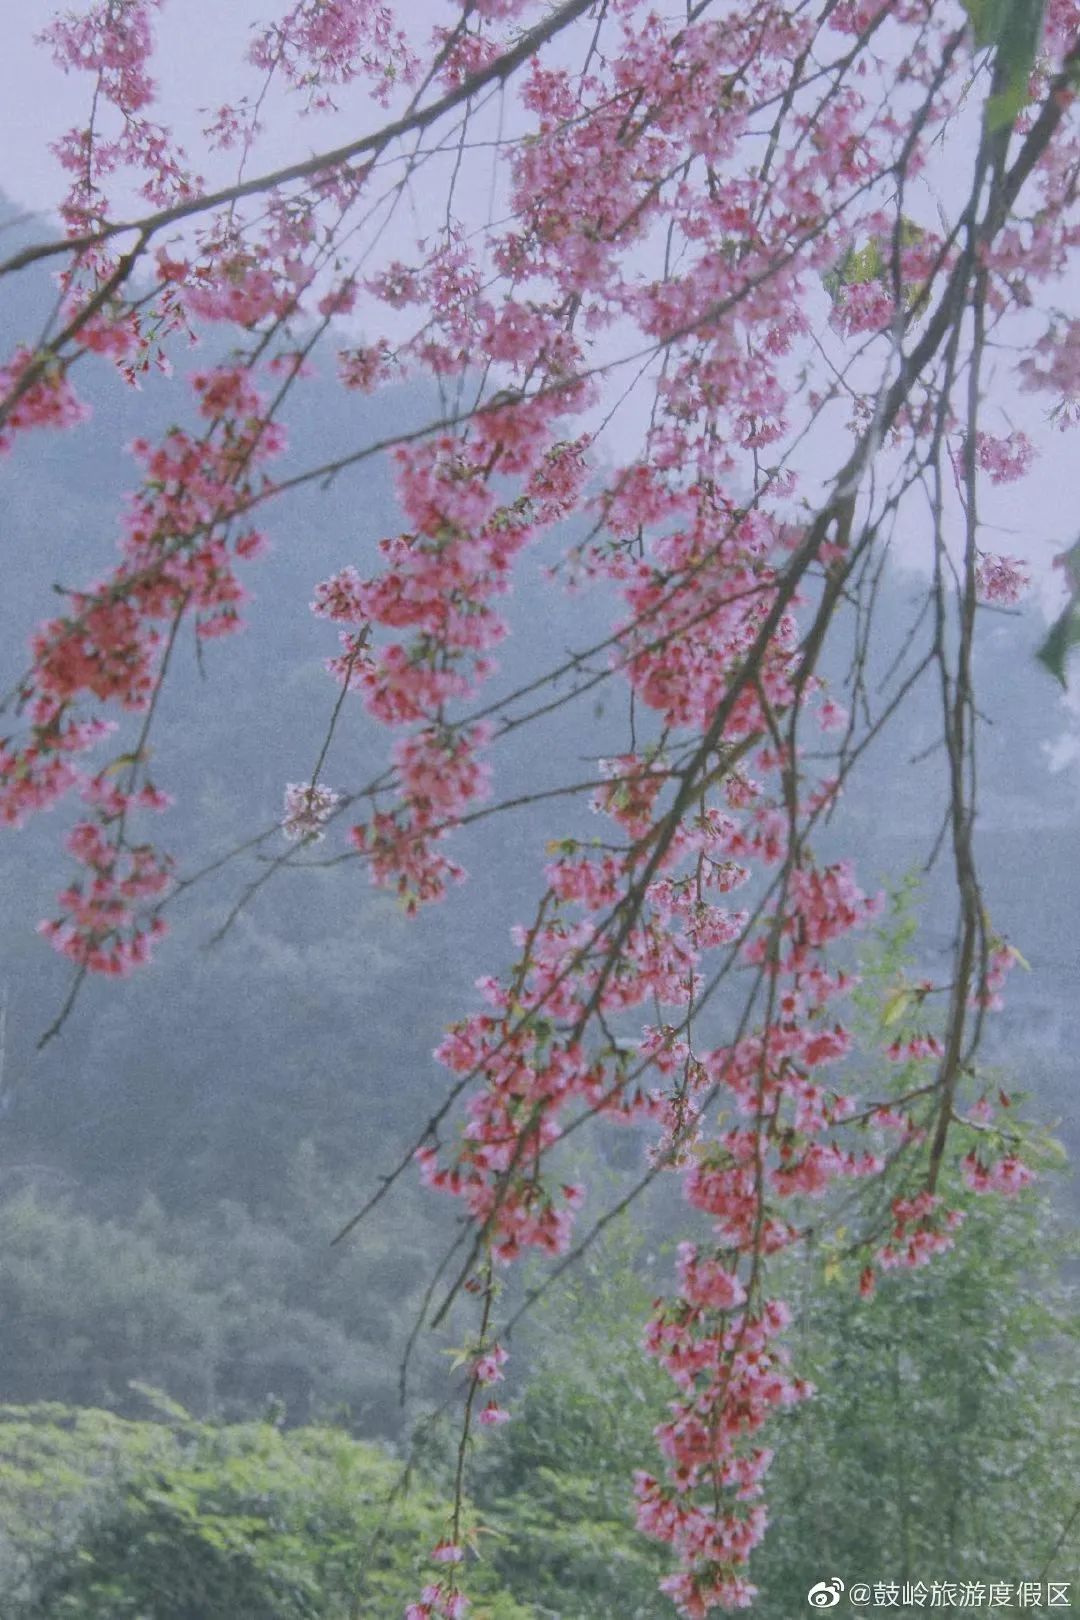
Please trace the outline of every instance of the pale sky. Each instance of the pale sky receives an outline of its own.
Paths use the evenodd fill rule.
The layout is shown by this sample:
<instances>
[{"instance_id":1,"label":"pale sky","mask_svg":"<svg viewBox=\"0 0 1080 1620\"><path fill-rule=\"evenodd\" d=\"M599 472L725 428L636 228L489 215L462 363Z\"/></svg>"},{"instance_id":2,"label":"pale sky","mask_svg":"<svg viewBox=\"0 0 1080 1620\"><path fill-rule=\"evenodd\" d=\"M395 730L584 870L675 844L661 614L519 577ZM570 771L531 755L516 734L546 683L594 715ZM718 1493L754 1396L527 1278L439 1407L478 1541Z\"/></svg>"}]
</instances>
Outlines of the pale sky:
<instances>
[{"instance_id":1,"label":"pale sky","mask_svg":"<svg viewBox=\"0 0 1080 1620\"><path fill-rule=\"evenodd\" d=\"M62 75L52 64L48 49L34 43L34 35L63 7L44 0L4 0L5 44L0 56L0 189L32 209L51 209L63 189L63 174L46 149L49 141L85 116L90 84L89 75ZM201 110L235 100L243 83L242 64L253 25L273 18L285 7L280 0L165 0L154 27L158 44L153 71L161 92L158 107L149 114L177 130L191 152L200 152ZM280 99L269 118L256 172L263 172L375 129L387 115L368 99L362 82L341 92L342 113L311 119L300 117ZM419 42L427 38L433 25L452 20L456 8L445 0L409 0L395 8L408 22L408 33ZM224 172L206 178L226 183L234 176L226 154Z\"/></svg>"}]
</instances>

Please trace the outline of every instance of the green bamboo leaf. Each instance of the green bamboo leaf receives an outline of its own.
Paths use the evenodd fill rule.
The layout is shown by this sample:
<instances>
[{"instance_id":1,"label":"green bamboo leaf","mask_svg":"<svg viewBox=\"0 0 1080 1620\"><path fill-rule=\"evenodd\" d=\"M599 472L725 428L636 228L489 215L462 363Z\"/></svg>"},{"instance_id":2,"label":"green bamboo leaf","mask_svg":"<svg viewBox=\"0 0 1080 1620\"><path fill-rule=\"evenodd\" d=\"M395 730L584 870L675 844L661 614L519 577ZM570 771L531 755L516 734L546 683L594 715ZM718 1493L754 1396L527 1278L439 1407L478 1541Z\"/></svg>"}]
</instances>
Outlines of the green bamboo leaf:
<instances>
[{"instance_id":1,"label":"green bamboo leaf","mask_svg":"<svg viewBox=\"0 0 1080 1620\"><path fill-rule=\"evenodd\" d=\"M1010 0L963 0L964 8L972 27L976 48L983 49L998 42L1010 7Z\"/></svg>"},{"instance_id":2,"label":"green bamboo leaf","mask_svg":"<svg viewBox=\"0 0 1080 1620\"><path fill-rule=\"evenodd\" d=\"M1035 63L1041 36L1045 0L963 0L977 50L995 48L993 90L987 102L986 113L987 128L992 133L1009 128L1029 101L1029 82Z\"/></svg>"},{"instance_id":3,"label":"green bamboo leaf","mask_svg":"<svg viewBox=\"0 0 1080 1620\"><path fill-rule=\"evenodd\" d=\"M1055 559L1055 566L1059 566L1063 569L1068 583L1075 595L1080 593L1080 539Z\"/></svg>"},{"instance_id":4,"label":"green bamboo leaf","mask_svg":"<svg viewBox=\"0 0 1080 1620\"><path fill-rule=\"evenodd\" d=\"M1036 655L1039 660L1065 689L1068 685L1066 670L1068 656L1072 649L1080 644L1080 598L1074 597L1069 603L1055 622Z\"/></svg>"}]
</instances>

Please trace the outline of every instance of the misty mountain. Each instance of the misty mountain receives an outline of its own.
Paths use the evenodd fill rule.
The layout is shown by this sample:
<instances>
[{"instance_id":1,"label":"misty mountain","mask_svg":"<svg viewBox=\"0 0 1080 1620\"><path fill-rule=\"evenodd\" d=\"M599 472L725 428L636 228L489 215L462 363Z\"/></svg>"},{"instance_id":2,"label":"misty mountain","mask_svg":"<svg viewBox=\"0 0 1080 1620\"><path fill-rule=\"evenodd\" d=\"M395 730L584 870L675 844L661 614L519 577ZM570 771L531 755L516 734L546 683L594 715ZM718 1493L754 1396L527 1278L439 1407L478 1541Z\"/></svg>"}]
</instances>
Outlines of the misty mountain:
<instances>
[{"instance_id":1,"label":"misty mountain","mask_svg":"<svg viewBox=\"0 0 1080 1620\"><path fill-rule=\"evenodd\" d=\"M370 1427L389 1429L389 1370L369 1370L426 1282L424 1267L445 1233L446 1212L407 1190L344 1260L327 1258L325 1242L418 1132L445 1084L430 1054L447 1022L475 1004L474 979L510 961L509 929L535 902L548 837L596 830L579 808L559 800L482 822L453 841L472 879L413 922L369 883L361 865L282 871L251 897L220 944L209 943L266 864L237 860L180 899L155 965L127 984L89 984L59 1038L34 1050L65 997L67 968L33 932L65 878L57 848L69 808L0 838L0 987L8 1009L0 1120L0 1198L23 1199L11 1242L112 1246L116 1269L148 1274L156 1252L175 1254L174 1282L199 1320L205 1385L183 1397L208 1409L287 1388L294 1405L352 1401ZM177 803L152 829L188 870L242 844L279 817L285 782L309 780L337 693L322 664L336 649L334 630L307 610L316 582L346 563L373 570L378 540L398 529L388 468L377 458L274 504L267 517L272 553L249 569L248 631L195 654L181 646L152 737L157 781ZM1045 629L1032 611L995 615L978 654L983 709L978 844L992 925L1021 948L1032 970L1012 974L1005 1011L989 1022L987 1055L1078 1150L1074 1054L1080 1042L1076 931L1080 908L1078 772L1050 764L1068 716L1034 652ZM169 426L177 385L151 375L140 392L123 390L104 362L84 361L74 380L94 415L77 433L29 435L0 466L3 690L20 675L30 629L57 609L53 588L100 578L113 561L119 498L136 477L125 443ZM865 886L891 885L930 859L943 817L934 689L928 682L876 743L820 843L855 857ZM601 688L499 744L495 797L509 797L592 775L597 757L627 747L625 719ZM554 548L543 545L525 559L497 690L507 690L607 632L612 605L597 594L567 595L544 578ZM326 379L306 387L301 407L285 414L291 442L284 474L420 422L431 401L413 387L358 401ZM6 1325L0 1343L0 1384L7 1399L71 1395L70 1370L51 1377L38 1358L47 1334ZM323 776L332 787L354 790L380 768L386 739L350 704ZM3 350L46 319L52 289L37 271L0 287ZM923 878L927 971L948 948L953 900L945 856ZM923 584L895 567L880 591L881 663L909 624ZM77 1398L122 1400L122 1371L139 1353L121 1347L114 1371L78 1389ZM267 1319L229 1314L220 1301L244 1286L266 1300ZM228 1387L221 1370L247 1355L248 1372ZM156 1334L174 1307L144 1303ZM258 1363L259 1338L286 1348Z\"/></svg>"}]
</instances>

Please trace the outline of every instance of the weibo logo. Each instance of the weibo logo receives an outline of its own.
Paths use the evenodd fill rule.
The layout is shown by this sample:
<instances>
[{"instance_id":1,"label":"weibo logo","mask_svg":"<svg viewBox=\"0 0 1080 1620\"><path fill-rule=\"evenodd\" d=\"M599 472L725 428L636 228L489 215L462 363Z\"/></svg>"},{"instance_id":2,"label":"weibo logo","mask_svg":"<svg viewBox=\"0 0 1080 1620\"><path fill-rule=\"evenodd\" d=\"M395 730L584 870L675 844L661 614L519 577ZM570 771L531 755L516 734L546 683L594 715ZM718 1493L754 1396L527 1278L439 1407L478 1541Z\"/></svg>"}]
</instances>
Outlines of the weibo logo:
<instances>
[{"instance_id":1,"label":"weibo logo","mask_svg":"<svg viewBox=\"0 0 1080 1620\"><path fill-rule=\"evenodd\" d=\"M844 1590L844 1582L838 1577L834 1577L828 1580L816 1583L809 1591L807 1595L807 1602L816 1609L830 1609L836 1607L839 1603Z\"/></svg>"}]
</instances>

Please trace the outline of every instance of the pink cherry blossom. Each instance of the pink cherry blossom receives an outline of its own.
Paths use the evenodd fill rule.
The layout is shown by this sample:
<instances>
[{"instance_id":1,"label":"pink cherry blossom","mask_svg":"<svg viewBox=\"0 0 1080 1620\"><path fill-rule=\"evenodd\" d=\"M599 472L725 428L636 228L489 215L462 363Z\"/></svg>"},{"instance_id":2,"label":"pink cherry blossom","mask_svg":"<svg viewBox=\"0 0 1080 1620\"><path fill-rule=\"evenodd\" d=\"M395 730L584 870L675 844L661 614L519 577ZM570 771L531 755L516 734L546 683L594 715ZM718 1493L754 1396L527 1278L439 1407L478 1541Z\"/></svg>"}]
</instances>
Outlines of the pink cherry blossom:
<instances>
[{"instance_id":1,"label":"pink cherry blossom","mask_svg":"<svg viewBox=\"0 0 1080 1620\"><path fill-rule=\"evenodd\" d=\"M286 837L294 841L318 841L324 836L324 828L340 798L339 794L321 785L289 783L286 788L282 829Z\"/></svg>"},{"instance_id":2,"label":"pink cherry blossom","mask_svg":"<svg viewBox=\"0 0 1080 1620\"><path fill-rule=\"evenodd\" d=\"M1030 574L1024 563L1016 557L983 553L979 559L976 571L976 582L981 600L990 603L1011 606L1020 601L1030 586Z\"/></svg>"},{"instance_id":3,"label":"pink cherry blossom","mask_svg":"<svg viewBox=\"0 0 1080 1620\"><path fill-rule=\"evenodd\" d=\"M1032 465L1035 455L1035 449L1025 433L1016 431L1004 438L998 438L986 433L979 433L976 443L976 454L978 465L989 474L992 482L998 484L1012 482L1024 477Z\"/></svg>"}]
</instances>

